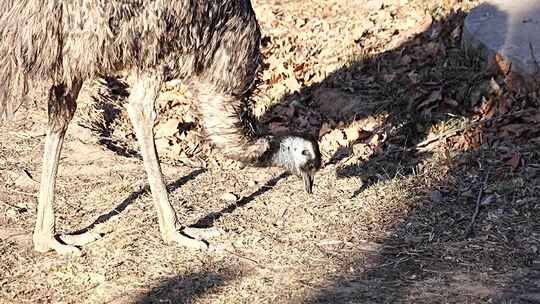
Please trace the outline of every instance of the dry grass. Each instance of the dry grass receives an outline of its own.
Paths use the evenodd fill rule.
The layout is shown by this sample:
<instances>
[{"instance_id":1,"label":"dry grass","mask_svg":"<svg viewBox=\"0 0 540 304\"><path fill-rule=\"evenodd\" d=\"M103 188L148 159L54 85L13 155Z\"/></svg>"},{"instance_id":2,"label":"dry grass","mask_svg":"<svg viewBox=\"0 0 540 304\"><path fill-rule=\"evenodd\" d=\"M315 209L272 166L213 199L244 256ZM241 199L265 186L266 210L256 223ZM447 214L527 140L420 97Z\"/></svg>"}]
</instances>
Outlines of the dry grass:
<instances>
[{"instance_id":1,"label":"dry grass","mask_svg":"<svg viewBox=\"0 0 540 304\"><path fill-rule=\"evenodd\" d=\"M170 84L162 101L161 124L176 118L185 126L163 140L164 168L174 206L185 225L217 226L228 232L212 241L213 251L201 252L166 246L161 240L142 165L121 104L121 84L115 83L114 94L103 90L101 98L113 103L90 103L91 98L84 99L77 117L68 134L57 185L57 226L62 232L91 227L106 237L84 248L85 256L74 258L32 252L30 235L35 215L45 116L44 108L31 109L14 122L0 128L0 303L526 303L538 301L540 274L538 254L539 235L540 152L537 129L530 122L527 133L517 126L536 114L537 96L509 92L500 77L486 72L478 56L459 51L460 8L466 10L475 2L389 1L380 6L381 1L288 1L258 0L254 2L265 36L264 48L268 64L261 90L253 101L253 111L267 130L306 130L320 135L327 166L317 175L314 195L303 194L301 181L274 169L236 168L236 164L225 162L201 140L198 123L190 113L188 94L179 84ZM223 192L234 192L240 199L234 203L219 200ZM496 92L483 89L493 76L502 88ZM481 205L470 236L466 233L478 201ZM504 135L510 124L517 135ZM510 103L511 111L502 109Z\"/></svg>"}]
</instances>

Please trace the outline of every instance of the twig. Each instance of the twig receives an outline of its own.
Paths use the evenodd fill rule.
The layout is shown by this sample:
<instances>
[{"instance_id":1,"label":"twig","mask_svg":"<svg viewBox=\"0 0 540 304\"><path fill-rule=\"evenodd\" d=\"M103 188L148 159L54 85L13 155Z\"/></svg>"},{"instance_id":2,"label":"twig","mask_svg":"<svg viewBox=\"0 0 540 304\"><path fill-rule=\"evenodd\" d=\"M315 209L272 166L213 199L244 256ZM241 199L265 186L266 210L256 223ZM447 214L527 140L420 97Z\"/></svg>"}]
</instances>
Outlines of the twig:
<instances>
[{"instance_id":1,"label":"twig","mask_svg":"<svg viewBox=\"0 0 540 304\"><path fill-rule=\"evenodd\" d=\"M452 129L432 138L429 138L419 143L411 149L416 150L422 150L426 149L426 146L434 142L449 138L457 135L467 129L475 127L485 123L487 123L495 120L502 119L509 116L516 115L520 115L529 112L538 110L534 110L528 109L529 110L524 110L507 113L497 116L478 121L469 123L462 127Z\"/></svg>"},{"instance_id":2,"label":"twig","mask_svg":"<svg viewBox=\"0 0 540 304\"><path fill-rule=\"evenodd\" d=\"M416 150L426 149L425 148L426 146L434 142L440 141L440 140L449 138L457 135L461 132L468 128L473 127L473 124L469 124L463 127L450 130L439 135L435 137L427 139L423 141L416 145Z\"/></svg>"},{"instance_id":3,"label":"twig","mask_svg":"<svg viewBox=\"0 0 540 304\"><path fill-rule=\"evenodd\" d=\"M6 193L11 192L15 193L29 196L35 197L39 196L37 194L25 192L12 189L9 189L5 190L0 190L1 191Z\"/></svg>"},{"instance_id":4,"label":"twig","mask_svg":"<svg viewBox=\"0 0 540 304\"><path fill-rule=\"evenodd\" d=\"M473 232L473 227L477 217L480 209L481 201L485 187L486 187L489 175L489 171L488 171L485 176L484 181L479 190L476 202L475 210L466 231L465 236L465 237L469 237Z\"/></svg>"},{"instance_id":5,"label":"twig","mask_svg":"<svg viewBox=\"0 0 540 304\"><path fill-rule=\"evenodd\" d=\"M529 48L531 55L534 64L536 69L535 73L536 73L540 72L540 65L535 55L534 49L531 42L529 42Z\"/></svg>"},{"instance_id":6,"label":"twig","mask_svg":"<svg viewBox=\"0 0 540 304\"><path fill-rule=\"evenodd\" d=\"M258 261L251 258L247 257L244 256L229 250L225 249L224 250L224 251L237 257L251 262L262 268L267 268L262 265Z\"/></svg>"}]
</instances>

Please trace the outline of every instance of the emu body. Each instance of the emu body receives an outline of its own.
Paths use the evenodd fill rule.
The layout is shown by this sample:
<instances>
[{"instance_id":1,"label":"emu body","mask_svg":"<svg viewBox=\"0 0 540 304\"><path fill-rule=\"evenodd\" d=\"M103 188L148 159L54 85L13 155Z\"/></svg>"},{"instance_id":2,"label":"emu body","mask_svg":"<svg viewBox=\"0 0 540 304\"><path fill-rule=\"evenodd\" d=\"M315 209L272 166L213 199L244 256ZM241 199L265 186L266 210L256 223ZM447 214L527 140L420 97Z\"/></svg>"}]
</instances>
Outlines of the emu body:
<instances>
[{"instance_id":1,"label":"emu body","mask_svg":"<svg viewBox=\"0 0 540 304\"><path fill-rule=\"evenodd\" d=\"M39 251L54 250L61 254L79 253L79 247L100 237L91 232L80 235L56 235L53 206L56 175L64 136L76 109L78 95L84 80L101 75L113 74L120 70L129 70L135 77L128 100L127 109L140 145L162 236L165 242L196 248L206 248L206 243L185 235L190 234L204 237L207 231L179 230L182 228L170 203L162 176L154 141L153 125L156 118L155 105L162 84L166 79L179 78L190 85L204 125L210 139L228 157L256 165L278 165L303 176L307 191L311 192L314 171L320 167L320 155L316 141L302 136L266 136L255 138L248 136L242 126L243 98L247 97L254 85L261 64L259 27L249 0L5 0L0 3L0 118L9 116L20 104L34 81L48 81L50 85L48 100L48 128L45 143L43 166L38 202L37 218L33 238L35 249Z\"/></svg>"}]
</instances>

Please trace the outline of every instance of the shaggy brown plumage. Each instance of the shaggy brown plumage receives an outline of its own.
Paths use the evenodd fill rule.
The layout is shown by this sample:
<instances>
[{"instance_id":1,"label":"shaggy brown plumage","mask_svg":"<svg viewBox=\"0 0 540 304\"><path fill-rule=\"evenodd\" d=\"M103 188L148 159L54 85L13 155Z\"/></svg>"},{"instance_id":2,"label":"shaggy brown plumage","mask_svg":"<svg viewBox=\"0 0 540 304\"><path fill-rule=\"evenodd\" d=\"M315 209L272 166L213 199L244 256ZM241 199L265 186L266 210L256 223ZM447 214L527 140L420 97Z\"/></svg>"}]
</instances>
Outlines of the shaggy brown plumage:
<instances>
[{"instance_id":1,"label":"shaggy brown plumage","mask_svg":"<svg viewBox=\"0 0 540 304\"><path fill-rule=\"evenodd\" d=\"M85 79L98 75L111 74L120 69L154 70L166 79L171 78L191 79L194 89L204 93L202 103L209 99L209 92L237 96L241 96L251 88L260 65L260 34L259 27L249 1L155 0L151 1L49 0L41 1L31 0L11 1L0 2L0 93L0 113L7 117L24 99L32 80L49 80L55 84L63 83L69 86L74 80ZM231 127L237 128L242 125L231 117L216 117ZM209 130L209 133L238 134L238 130ZM215 105L214 113L232 113L221 111L222 105ZM234 111L241 111L241 104L231 105ZM227 148L227 142L222 141L222 148ZM239 144L235 136L234 145Z\"/></svg>"},{"instance_id":2,"label":"shaggy brown plumage","mask_svg":"<svg viewBox=\"0 0 540 304\"><path fill-rule=\"evenodd\" d=\"M154 105L163 81L173 78L183 79L192 89L210 139L229 157L254 164L280 165L303 176L307 190L311 191L314 171L320 163L320 155L315 141L298 136L254 138L246 135L242 120L244 110L243 99L252 89L261 65L259 26L249 0L2 0L0 4L0 119L9 116L24 99L33 81L48 81L50 85L48 103L49 119L34 241L37 250L42 251L53 249L61 253L71 253L78 250L70 245L79 245L94 240L96 236L60 236L61 242L54 235L54 215L52 211L56 173L64 135L76 109L76 100L83 82L89 78L129 70L135 77L127 108L139 141L164 240L192 247L205 247L204 243L187 238L179 233L177 218L169 203L156 152L152 128L155 118Z\"/></svg>"}]
</instances>

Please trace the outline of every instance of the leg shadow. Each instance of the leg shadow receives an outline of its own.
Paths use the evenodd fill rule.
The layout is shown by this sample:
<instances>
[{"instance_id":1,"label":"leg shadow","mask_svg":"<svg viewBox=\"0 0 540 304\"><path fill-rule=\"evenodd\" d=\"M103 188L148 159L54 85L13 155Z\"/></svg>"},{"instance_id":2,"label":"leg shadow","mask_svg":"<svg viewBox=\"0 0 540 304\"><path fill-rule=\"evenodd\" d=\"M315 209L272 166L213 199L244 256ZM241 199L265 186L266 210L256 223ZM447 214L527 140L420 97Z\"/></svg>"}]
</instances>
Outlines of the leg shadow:
<instances>
[{"instance_id":1,"label":"leg shadow","mask_svg":"<svg viewBox=\"0 0 540 304\"><path fill-rule=\"evenodd\" d=\"M141 189L132 193L118 205L113 209L107 213L100 215L92 224L71 234L74 235L82 234L94 228L98 225L106 222L117 216L127 208L131 204L142 195L148 193L150 190L148 185L146 185ZM205 172L207 169L198 169L172 183L167 186L168 191L171 192L177 189L183 185L187 182L194 179L199 175Z\"/></svg>"},{"instance_id":2,"label":"leg shadow","mask_svg":"<svg viewBox=\"0 0 540 304\"><path fill-rule=\"evenodd\" d=\"M228 275L206 272L201 273L195 273L184 276L178 276L169 278L162 281L159 285L154 287L147 293L135 300L134 303L139 304L166 303L176 304L185 303L185 304L190 303L197 297L209 292L210 290L223 285L227 281L234 279L234 277Z\"/></svg>"},{"instance_id":3,"label":"leg shadow","mask_svg":"<svg viewBox=\"0 0 540 304\"><path fill-rule=\"evenodd\" d=\"M215 221L220 218L225 214L234 212L238 208L242 207L246 205L252 201L257 197L263 194L271 189L281 180L289 176L289 173L283 173L276 177L275 177L268 181L256 191L250 195L246 197L244 197L238 201L217 212L213 212L198 220L192 227L199 228L207 228L212 227Z\"/></svg>"}]
</instances>

